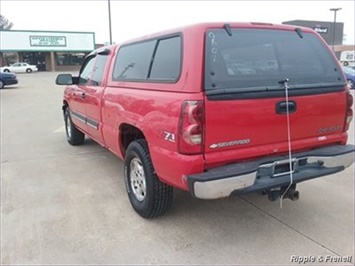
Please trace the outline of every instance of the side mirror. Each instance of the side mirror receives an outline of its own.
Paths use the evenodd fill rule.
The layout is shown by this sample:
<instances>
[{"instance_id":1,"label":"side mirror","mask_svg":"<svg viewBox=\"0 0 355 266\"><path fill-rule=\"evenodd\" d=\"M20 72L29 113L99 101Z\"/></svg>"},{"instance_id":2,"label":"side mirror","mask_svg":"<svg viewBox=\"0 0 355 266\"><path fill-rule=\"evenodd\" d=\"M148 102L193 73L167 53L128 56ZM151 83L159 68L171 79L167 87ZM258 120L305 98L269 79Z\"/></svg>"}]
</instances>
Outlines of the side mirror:
<instances>
[{"instance_id":1,"label":"side mirror","mask_svg":"<svg viewBox=\"0 0 355 266\"><path fill-rule=\"evenodd\" d=\"M59 85L72 85L73 83L73 78L71 74L59 74L56 79L56 84Z\"/></svg>"}]
</instances>

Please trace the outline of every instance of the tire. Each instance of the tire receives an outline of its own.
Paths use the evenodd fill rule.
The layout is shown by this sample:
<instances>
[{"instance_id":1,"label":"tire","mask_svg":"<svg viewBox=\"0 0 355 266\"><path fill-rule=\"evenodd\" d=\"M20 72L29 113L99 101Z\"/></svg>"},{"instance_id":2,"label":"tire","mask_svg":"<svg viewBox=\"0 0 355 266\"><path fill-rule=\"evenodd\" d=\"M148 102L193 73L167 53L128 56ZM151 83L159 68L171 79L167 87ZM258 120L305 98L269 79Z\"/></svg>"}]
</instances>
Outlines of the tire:
<instances>
[{"instance_id":1,"label":"tire","mask_svg":"<svg viewBox=\"0 0 355 266\"><path fill-rule=\"evenodd\" d=\"M64 116L65 124L66 136L68 143L74 146L80 145L83 144L85 138L85 134L78 130L73 123L71 118L70 113L69 107L68 106L65 110Z\"/></svg>"},{"instance_id":2,"label":"tire","mask_svg":"<svg viewBox=\"0 0 355 266\"><path fill-rule=\"evenodd\" d=\"M124 165L125 177L125 183L128 196L132 206L139 215L144 218L153 218L162 215L171 207L173 199L173 187L170 186L160 181L156 175L150 156L147 143L142 139L131 142L127 149Z\"/></svg>"},{"instance_id":3,"label":"tire","mask_svg":"<svg viewBox=\"0 0 355 266\"><path fill-rule=\"evenodd\" d=\"M8 72L9 74L10 70L8 69L4 69L3 72Z\"/></svg>"},{"instance_id":4,"label":"tire","mask_svg":"<svg viewBox=\"0 0 355 266\"><path fill-rule=\"evenodd\" d=\"M349 80L348 78L347 83L350 89L354 89L354 81L350 79Z\"/></svg>"},{"instance_id":5,"label":"tire","mask_svg":"<svg viewBox=\"0 0 355 266\"><path fill-rule=\"evenodd\" d=\"M32 71L32 69L28 68L27 70L26 68L26 73L31 73Z\"/></svg>"},{"instance_id":6,"label":"tire","mask_svg":"<svg viewBox=\"0 0 355 266\"><path fill-rule=\"evenodd\" d=\"M343 66L348 66L349 64L346 60L344 63L343 61Z\"/></svg>"},{"instance_id":7,"label":"tire","mask_svg":"<svg viewBox=\"0 0 355 266\"><path fill-rule=\"evenodd\" d=\"M0 80L0 89L4 88L5 84L6 83L2 80Z\"/></svg>"}]
</instances>

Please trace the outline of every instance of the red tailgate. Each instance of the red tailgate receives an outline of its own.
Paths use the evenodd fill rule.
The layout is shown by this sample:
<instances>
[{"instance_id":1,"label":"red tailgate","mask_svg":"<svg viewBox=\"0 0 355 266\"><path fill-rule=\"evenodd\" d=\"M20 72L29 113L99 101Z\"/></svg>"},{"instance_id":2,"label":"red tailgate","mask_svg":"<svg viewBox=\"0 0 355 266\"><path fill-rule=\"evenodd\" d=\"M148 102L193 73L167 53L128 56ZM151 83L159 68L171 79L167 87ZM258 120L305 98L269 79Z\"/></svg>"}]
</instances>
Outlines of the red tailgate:
<instances>
[{"instance_id":1,"label":"red tailgate","mask_svg":"<svg viewBox=\"0 0 355 266\"><path fill-rule=\"evenodd\" d=\"M205 105L206 111L206 127L205 140L206 162L210 164L208 153L226 150L234 150L253 147L257 148L251 156L259 156L265 154L274 154L276 147L287 147L287 114L277 114L277 106L281 103L285 101L285 98L272 98L268 99L254 99L219 101L213 101L206 99ZM293 97L288 100L296 104L296 110L290 114L290 128L292 141L299 141L311 138L326 136L333 134L341 134L343 129L345 114L345 92L334 93ZM318 143L313 143L313 146L322 145L323 141ZM238 153L234 155L239 158Z\"/></svg>"}]
</instances>

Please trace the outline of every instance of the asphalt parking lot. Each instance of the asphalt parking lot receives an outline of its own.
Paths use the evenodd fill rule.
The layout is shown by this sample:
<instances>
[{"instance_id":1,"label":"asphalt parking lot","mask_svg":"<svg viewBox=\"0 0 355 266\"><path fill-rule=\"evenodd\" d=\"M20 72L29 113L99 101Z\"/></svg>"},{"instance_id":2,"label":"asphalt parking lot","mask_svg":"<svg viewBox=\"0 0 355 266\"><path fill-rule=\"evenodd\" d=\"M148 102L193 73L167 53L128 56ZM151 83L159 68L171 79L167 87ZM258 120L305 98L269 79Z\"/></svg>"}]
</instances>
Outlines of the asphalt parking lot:
<instances>
[{"instance_id":1,"label":"asphalt parking lot","mask_svg":"<svg viewBox=\"0 0 355 266\"><path fill-rule=\"evenodd\" d=\"M269 264L294 265L299 263L294 256L315 258L314 264L323 264L326 257L335 259L341 256L352 256L352 263L330 262L326 264L354 265L354 167L349 168L342 173L299 184L300 200L293 202L285 199L281 210L278 202L269 202L266 197L254 195L211 201L193 199L187 192L176 191L172 209L164 216L151 220L146 220L137 215L131 207L124 186L122 161L88 138L83 146L73 147L66 142L61 109L63 87L53 84L57 73L44 73L19 74L19 85L1 89L1 264L38 264L42 265L57 264L179 264ZM354 143L353 125L350 131L350 142Z\"/></svg>"}]
</instances>

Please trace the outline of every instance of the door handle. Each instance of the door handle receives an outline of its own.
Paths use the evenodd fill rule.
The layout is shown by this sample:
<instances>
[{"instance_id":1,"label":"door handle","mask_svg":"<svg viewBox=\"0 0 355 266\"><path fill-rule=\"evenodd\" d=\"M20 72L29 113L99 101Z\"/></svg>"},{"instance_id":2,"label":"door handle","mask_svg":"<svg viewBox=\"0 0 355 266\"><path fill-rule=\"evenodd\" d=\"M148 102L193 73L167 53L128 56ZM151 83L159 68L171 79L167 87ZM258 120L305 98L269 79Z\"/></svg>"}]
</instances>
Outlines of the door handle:
<instances>
[{"instance_id":1,"label":"door handle","mask_svg":"<svg viewBox=\"0 0 355 266\"><path fill-rule=\"evenodd\" d=\"M81 95L81 98L84 99L86 98L86 95L84 91Z\"/></svg>"},{"instance_id":2,"label":"door handle","mask_svg":"<svg viewBox=\"0 0 355 266\"><path fill-rule=\"evenodd\" d=\"M290 114L295 112L297 108L297 105L295 101L291 101L285 102L287 101L281 101L283 102L278 102L276 105L276 113L279 114L287 114L287 108Z\"/></svg>"}]
</instances>

